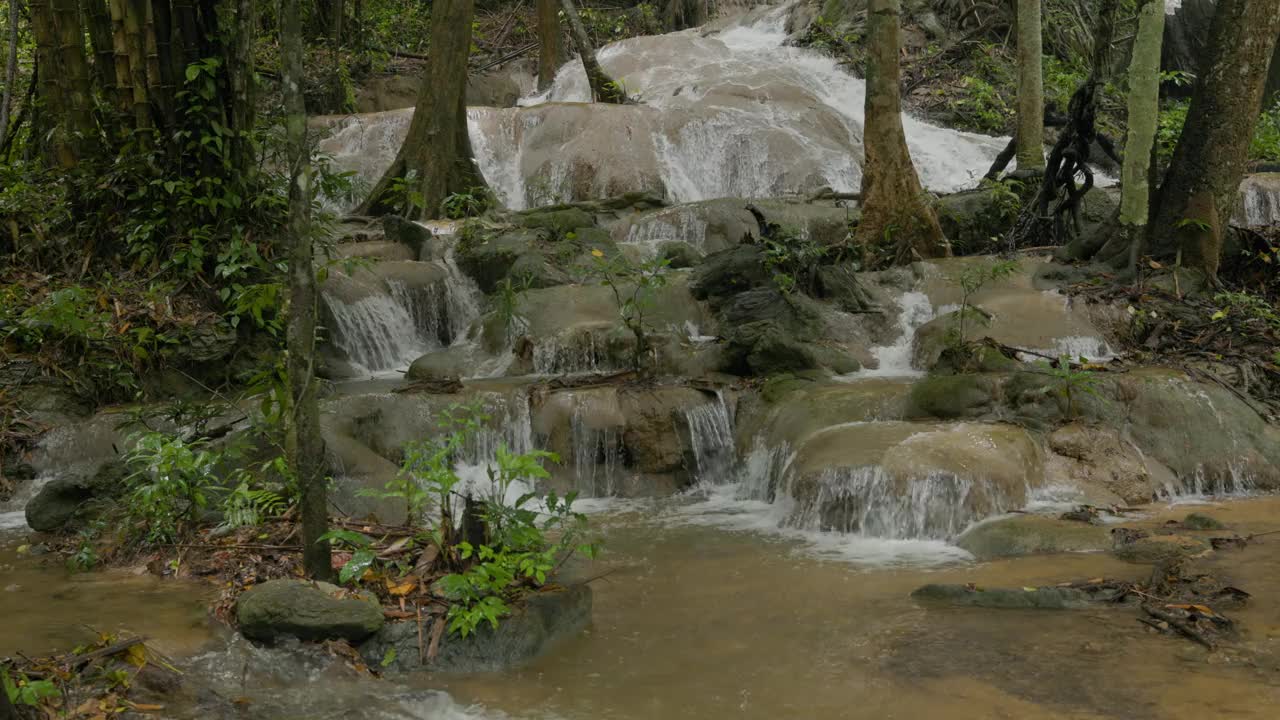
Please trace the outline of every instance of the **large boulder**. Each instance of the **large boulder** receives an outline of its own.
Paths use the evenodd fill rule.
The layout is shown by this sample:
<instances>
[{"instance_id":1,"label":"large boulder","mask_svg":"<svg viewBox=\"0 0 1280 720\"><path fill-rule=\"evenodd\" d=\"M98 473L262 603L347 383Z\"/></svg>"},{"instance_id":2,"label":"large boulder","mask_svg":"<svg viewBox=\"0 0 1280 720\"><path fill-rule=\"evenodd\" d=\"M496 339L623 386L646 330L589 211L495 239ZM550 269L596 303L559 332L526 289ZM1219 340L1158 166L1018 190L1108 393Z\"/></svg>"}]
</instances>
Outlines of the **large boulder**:
<instances>
[{"instance_id":1,"label":"large boulder","mask_svg":"<svg viewBox=\"0 0 1280 720\"><path fill-rule=\"evenodd\" d=\"M771 283L771 278L764 266L763 250L757 245L739 244L708 255L694 272L689 286L696 298L716 302L754 288L761 288Z\"/></svg>"},{"instance_id":2,"label":"large boulder","mask_svg":"<svg viewBox=\"0 0 1280 720\"><path fill-rule=\"evenodd\" d=\"M121 495L124 491L127 471L123 462L116 460L104 463L91 476L74 472L58 476L45 484L26 506L25 513L27 524L34 530L42 532L57 532L87 513L95 501L101 501Z\"/></svg>"},{"instance_id":3,"label":"large boulder","mask_svg":"<svg viewBox=\"0 0 1280 720\"><path fill-rule=\"evenodd\" d=\"M384 618L380 604L371 594L357 594L329 584L292 579L279 579L254 586L241 595L237 602L237 619L242 634L253 640L273 642L283 637L293 637L306 641L337 639L358 643L378 632L384 626Z\"/></svg>"},{"instance_id":4,"label":"large boulder","mask_svg":"<svg viewBox=\"0 0 1280 720\"><path fill-rule=\"evenodd\" d=\"M581 584L561 589L541 591L527 596L522 605L514 608L512 615L501 619L496 629L484 623L466 638L447 632L442 636L436 657L427 663L421 654L420 630L417 622L396 622L388 624L359 648L369 666L382 666L390 670L404 672L419 670L464 673L504 671L522 666L543 655L559 643L577 635L590 624L593 594L588 586ZM448 622L444 617L434 622Z\"/></svg>"},{"instance_id":5,"label":"large boulder","mask_svg":"<svg viewBox=\"0 0 1280 720\"><path fill-rule=\"evenodd\" d=\"M1080 423L1073 423L1055 430L1049 437L1049 447L1062 459L1061 468L1066 475L1064 479L1074 484L1102 488L1114 494L1127 504L1141 504L1149 502L1173 480L1172 472L1155 460L1148 458L1112 427L1093 427Z\"/></svg>"},{"instance_id":6,"label":"large boulder","mask_svg":"<svg viewBox=\"0 0 1280 720\"><path fill-rule=\"evenodd\" d=\"M985 560L1026 555L1074 552L1102 552L1112 548L1112 539L1108 528L1081 522L1069 521L1036 515L1022 515L981 523L969 529L956 540L956 545L972 554L976 559Z\"/></svg>"}]
</instances>

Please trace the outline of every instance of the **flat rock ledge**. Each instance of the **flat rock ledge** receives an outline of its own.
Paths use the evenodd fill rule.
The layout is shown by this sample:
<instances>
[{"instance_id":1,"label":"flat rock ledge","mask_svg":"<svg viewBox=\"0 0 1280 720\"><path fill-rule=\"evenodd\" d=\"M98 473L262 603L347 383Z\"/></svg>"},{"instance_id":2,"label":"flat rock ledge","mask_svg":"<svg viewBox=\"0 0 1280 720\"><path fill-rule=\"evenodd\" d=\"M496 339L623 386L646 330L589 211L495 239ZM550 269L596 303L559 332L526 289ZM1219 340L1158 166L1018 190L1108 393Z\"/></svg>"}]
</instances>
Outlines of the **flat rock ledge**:
<instances>
[{"instance_id":1,"label":"flat rock ledge","mask_svg":"<svg viewBox=\"0 0 1280 720\"><path fill-rule=\"evenodd\" d=\"M418 623L414 621L390 622L360 646L360 652L371 667L383 666L386 670L403 672L422 671L459 673L496 672L520 666L544 654L561 641L579 634L591 622L592 590L584 584L561 589L545 590L529 596L522 607L516 608L511 615L503 619L495 630L485 623L466 639L451 633L442 636L436 657L425 663L419 650L430 642L428 637L420 640ZM427 623L423 635L430 631Z\"/></svg>"}]
</instances>

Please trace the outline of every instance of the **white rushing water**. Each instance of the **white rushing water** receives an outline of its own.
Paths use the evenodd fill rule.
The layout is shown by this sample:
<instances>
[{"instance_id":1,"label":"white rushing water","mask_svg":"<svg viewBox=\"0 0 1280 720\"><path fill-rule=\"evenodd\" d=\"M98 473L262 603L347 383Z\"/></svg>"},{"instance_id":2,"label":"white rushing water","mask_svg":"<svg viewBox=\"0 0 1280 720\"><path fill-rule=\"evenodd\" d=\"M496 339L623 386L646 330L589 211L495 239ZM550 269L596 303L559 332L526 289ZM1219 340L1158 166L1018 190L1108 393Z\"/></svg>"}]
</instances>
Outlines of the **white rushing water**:
<instances>
[{"instance_id":1,"label":"white rushing water","mask_svg":"<svg viewBox=\"0 0 1280 720\"><path fill-rule=\"evenodd\" d=\"M506 206L515 209L639 190L658 191L675 203L722 197L764 197L811 191L826 186L841 191L856 191L861 181L864 81L849 74L832 58L811 50L785 46L788 8L772 8L715 33L696 30L623 40L601 49L598 60L641 104L622 106L592 104L580 61L565 63L548 92L524 99L518 108L469 108L468 123L477 160L487 181ZM907 140L923 184L932 191L947 192L974 185L1006 140L941 128L904 116ZM372 183L393 158L407 130L411 109L333 119L333 132L320 145L340 169L355 170L364 180Z\"/></svg>"},{"instance_id":2,"label":"white rushing water","mask_svg":"<svg viewBox=\"0 0 1280 720\"><path fill-rule=\"evenodd\" d=\"M0 502L0 532L9 531L19 531L28 529L26 521L25 510L26 506L54 476L47 473L39 476L25 483L6 501Z\"/></svg>"},{"instance_id":3,"label":"white rushing water","mask_svg":"<svg viewBox=\"0 0 1280 720\"><path fill-rule=\"evenodd\" d=\"M916 291L908 291L899 298L900 310L896 325L899 334L892 344L871 348L872 355L879 362L876 368L867 368L838 378L846 381L872 377L920 377L925 373L913 366L913 350L917 330L935 317L935 311L929 297L924 293Z\"/></svg>"}]
</instances>

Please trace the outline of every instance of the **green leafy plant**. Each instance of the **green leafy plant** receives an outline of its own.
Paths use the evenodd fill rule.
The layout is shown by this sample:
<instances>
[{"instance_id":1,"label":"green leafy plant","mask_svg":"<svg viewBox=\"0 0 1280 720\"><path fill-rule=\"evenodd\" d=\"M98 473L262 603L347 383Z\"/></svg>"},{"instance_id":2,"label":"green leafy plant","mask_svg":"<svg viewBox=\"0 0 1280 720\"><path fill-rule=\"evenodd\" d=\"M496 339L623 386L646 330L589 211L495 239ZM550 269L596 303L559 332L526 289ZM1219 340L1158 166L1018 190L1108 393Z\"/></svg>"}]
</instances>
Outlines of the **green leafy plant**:
<instances>
[{"instance_id":1,"label":"green leafy plant","mask_svg":"<svg viewBox=\"0 0 1280 720\"><path fill-rule=\"evenodd\" d=\"M339 582L343 584L350 584L359 581L368 570L375 565L377 558L372 541L368 536L357 532L343 529L333 529L321 536L320 540L328 541L339 547L351 551L351 557L342 567L339 572Z\"/></svg>"},{"instance_id":2,"label":"green leafy plant","mask_svg":"<svg viewBox=\"0 0 1280 720\"><path fill-rule=\"evenodd\" d=\"M954 279L961 292L961 299L958 310L952 315L951 325L946 334L947 345L954 349L962 349L970 343L969 332L974 323L984 326L990 322L990 316L973 304L973 297L988 284L1009 277L1017 271L1018 265L1016 261L1005 260L986 264L973 264L965 269Z\"/></svg>"},{"instance_id":3,"label":"green leafy plant","mask_svg":"<svg viewBox=\"0 0 1280 720\"><path fill-rule=\"evenodd\" d=\"M1055 364L1045 359L1039 363L1043 371L1052 377L1054 391L1066 401L1066 415L1070 420L1078 416L1077 400L1083 395L1103 398L1098 390L1097 374L1085 368L1088 362L1086 358L1080 358L1080 368L1073 367L1071 358L1064 355L1059 358Z\"/></svg>"},{"instance_id":4,"label":"green leafy plant","mask_svg":"<svg viewBox=\"0 0 1280 720\"><path fill-rule=\"evenodd\" d=\"M810 294L814 293L817 268L828 259L829 250L807 234L787 228L781 228L762 241L764 267L771 275L776 287L786 295L798 290Z\"/></svg>"},{"instance_id":5,"label":"green leafy plant","mask_svg":"<svg viewBox=\"0 0 1280 720\"><path fill-rule=\"evenodd\" d=\"M218 482L217 469L219 457L200 441L188 442L177 436L159 432L147 432L135 437L133 449L126 455L126 463L134 471L126 478L129 494L127 512L145 528L145 537L150 542L165 543L177 540L182 523L194 520L198 513L207 507L211 488Z\"/></svg>"},{"instance_id":6,"label":"green leafy plant","mask_svg":"<svg viewBox=\"0 0 1280 720\"><path fill-rule=\"evenodd\" d=\"M441 211L447 219L460 219L479 216L492 207L492 198L488 190L483 187L472 187L466 191L453 193L444 198L441 204Z\"/></svg>"},{"instance_id":7,"label":"green leafy plant","mask_svg":"<svg viewBox=\"0 0 1280 720\"><path fill-rule=\"evenodd\" d=\"M498 284L491 298L492 309L490 314L502 330L505 338L509 343L522 326L527 325L527 320L520 310L523 294L531 285L531 279L527 277L518 282L507 276Z\"/></svg>"},{"instance_id":8,"label":"green leafy plant","mask_svg":"<svg viewBox=\"0 0 1280 720\"><path fill-rule=\"evenodd\" d=\"M671 260L662 258L639 261L632 260L620 252L608 257L603 251L596 249L591 251L592 262L586 269L587 274L611 290L621 321L632 333L635 339L632 357L633 369L642 370L652 350L646 328L645 313L651 306L658 290L667 284L666 273Z\"/></svg>"},{"instance_id":9,"label":"green leafy plant","mask_svg":"<svg viewBox=\"0 0 1280 720\"><path fill-rule=\"evenodd\" d=\"M16 678L11 676L7 667L0 667L0 681L10 703L16 706L38 707L46 700L50 700L61 696L61 692L56 683L49 679L32 680L20 673Z\"/></svg>"}]
</instances>

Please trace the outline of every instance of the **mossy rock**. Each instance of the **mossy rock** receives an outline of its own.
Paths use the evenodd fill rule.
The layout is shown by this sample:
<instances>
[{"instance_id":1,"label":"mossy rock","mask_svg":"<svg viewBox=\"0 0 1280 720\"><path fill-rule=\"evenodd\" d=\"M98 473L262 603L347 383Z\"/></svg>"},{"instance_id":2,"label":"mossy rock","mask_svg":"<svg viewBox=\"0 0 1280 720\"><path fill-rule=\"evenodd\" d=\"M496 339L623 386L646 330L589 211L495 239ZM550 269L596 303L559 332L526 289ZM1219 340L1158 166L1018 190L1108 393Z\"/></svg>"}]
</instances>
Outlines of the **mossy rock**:
<instances>
[{"instance_id":1,"label":"mossy rock","mask_svg":"<svg viewBox=\"0 0 1280 720\"><path fill-rule=\"evenodd\" d=\"M698 265L703 259L703 254L687 242L677 241L666 241L659 246L658 254L659 258L667 261L669 267L675 269L689 268Z\"/></svg>"},{"instance_id":2,"label":"mossy rock","mask_svg":"<svg viewBox=\"0 0 1280 720\"><path fill-rule=\"evenodd\" d=\"M518 215L519 223L525 228L546 230L551 232L554 239L562 239L570 233L580 229L596 226L594 216L582 209L569 207L560 209L542 209L526 211Z\"/></svg>"},{"instance_id":3,"label":"mossy rock","mask_svg":"<svg viewBox=\"0 0 1280 720\"><path fill-rule=\"evenodd\" d=\"M1199 513L1191 513L1185 517L1181 524L1185 528L1189 530L1204 531L1210 531L1227 530L1227 525L1208 515Z\"/></svg>"},{"instance_id":4,"label":"mossy rock","mask_svg":"<svg viewBox=\"0 0 1280 720\"><path fill-rule=\"evenodd\" d=\"M696 299L719 301L745 291L771 284L771 277L764 268L762 250L756 245L741 244L708 255L695 270L690 285L691 291Z\"/></svg>"},{"instance_id":5,"label":"mossy rock","mask_svg":"<svg viewBox=\"0 0 1280 720\"><path fill-rule=\"evenodd\" d=\"M1077 552L1104 552L1112 547L1111 534L1107 528L1086 523L1067 521L1036 515L1025 515L982 523L971 528L957 539L956 545L982 560L1038 554Z\"/></svg>"},{"instance_id":6,"label":"mossy rock","mask_svg":"<svg viewBox=\"0 0 1280 720\"><path fill-rule=\"evenodd\" d=\"M357 595L327 583L316 583L293 579L279 579L256 585L241 595L237 603L237 617L241 633L251 639L270 643L282 637L293 637L307 641L338 639L359 642L377 633L384 624L382 609L376 598L369 593Z\"/></svg>"},{"instance_id":7,"label":"mossy rock","mask_svg":"<svg viewBox=\"0 0 1280 720\"><path fill-rule=\"evenodd\" d=\"M947 376L935 375L924 378L913 385L908 399L907 412L908 417L933 417L943 419L954 419L980 417L993 410L1000 396L1000 384L997 376L968 374Z\"/></svg>"},{"instance_id":8,"label":"mossy rock","mask_svg":"<svg viewBox=\"0 0 1280 720\"><path fill-rule=\"evenodd\" d=\"M1051 609L1055 610L1084 609L1094 605L1094 599L1087 593L1079 589L1054 587L1024 588L978 588L967 585L928 584L912 592L912 597L919 601L965 607L976 607L990 609Z\"/></svg>"},{"instance_id":9,"label":"mossy rock","mask_svg":"<svg viewBox=\"0 0 1280 720\"><path fill-rule=\"evenodd\" d=\"M1128 562L1143 564L1155 564L1197 557L1213 551L1208 542L1200 539L1182 535L1156 535L1139 538L1133 541L1117 544L1113 549L1113 555Z\"/></svg>"}]
</instances>

